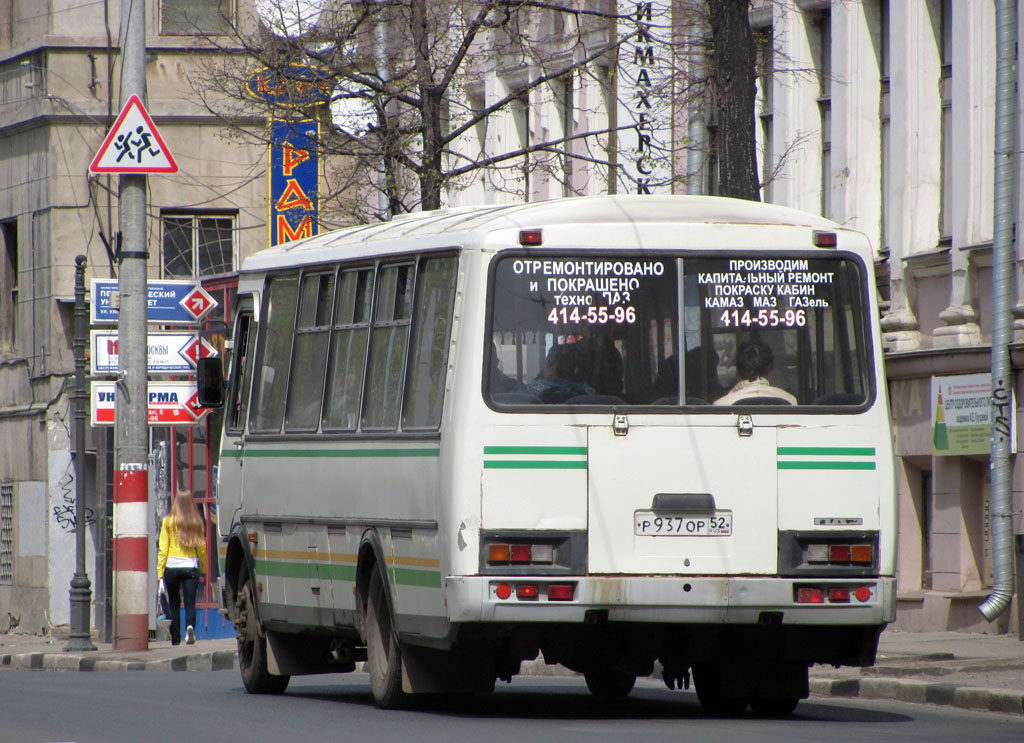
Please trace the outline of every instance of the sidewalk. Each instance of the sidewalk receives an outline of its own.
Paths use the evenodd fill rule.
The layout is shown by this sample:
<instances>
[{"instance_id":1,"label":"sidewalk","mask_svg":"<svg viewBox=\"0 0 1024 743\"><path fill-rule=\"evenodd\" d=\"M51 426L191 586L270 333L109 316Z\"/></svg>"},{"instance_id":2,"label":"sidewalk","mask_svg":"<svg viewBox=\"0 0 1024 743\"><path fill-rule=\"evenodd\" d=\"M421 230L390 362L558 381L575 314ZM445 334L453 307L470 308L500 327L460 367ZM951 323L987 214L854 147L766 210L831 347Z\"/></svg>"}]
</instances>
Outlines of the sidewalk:
<instances>
[{"instance_id":1,"label":"sidewalk","mask_svg":"<svg viewBox=\"0 0 1024 743\"><path fill-rule=\"evenodd\" d=\"M876 666L865 668L834 668L818 665L811 669L810 689L812 697L883 699L939 705L1024 716L1024 644L1014 635L990 635L959 633L913 633L888 630L882 634ZM111 645L92 641L98 650L66 652L68 627L56 628L52 637L13 633L0 635L0 669L18 669L80 671L161 671L238 670L235 639L200 640L194 645L171 646L169 641L150 641L147 651L114 651ZM560 666L546 666L542 660L522 664L523 675L570 674Z\"/></svg>"}]
</instances>

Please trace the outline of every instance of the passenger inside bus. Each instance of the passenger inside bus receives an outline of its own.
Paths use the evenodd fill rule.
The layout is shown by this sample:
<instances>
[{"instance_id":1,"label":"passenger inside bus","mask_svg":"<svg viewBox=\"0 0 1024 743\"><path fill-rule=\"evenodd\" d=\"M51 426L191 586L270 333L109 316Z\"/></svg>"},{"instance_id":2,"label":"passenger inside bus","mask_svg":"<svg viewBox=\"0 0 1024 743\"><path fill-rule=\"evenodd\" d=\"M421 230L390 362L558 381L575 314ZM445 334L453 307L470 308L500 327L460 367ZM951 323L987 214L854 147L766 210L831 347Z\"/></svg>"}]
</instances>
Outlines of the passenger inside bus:
<instances>
[{"instance_id":1,"label":"passenger inside bus","mask_svg":"<svg viewBox=\"0 0 1024 743\"><path fill-rule=\"evenodd\" d=\"M756 404L797 404L796 397L781 388L773 386L767 377L773 367L773 355L770 347L765 343L756 339L748 339L739 345L736 352L736 360L737 382L727 394L715 400L715 405Z\"/></svg>"},{"instance_id":2,"label":"passenger inside bus","mask_svg":"<svg viewBox=\"0 0 1024 743\"><path fill-rule=\"evenodd\" d=\"M579 350L576 344L560 344L552 347L547 355L544 367L536 378L519 389L519 393L535 395L545 404L562 403L571 398L582 395L594 395L594 389L582 381L579 366Z\"/></svg>"}]
</instances>

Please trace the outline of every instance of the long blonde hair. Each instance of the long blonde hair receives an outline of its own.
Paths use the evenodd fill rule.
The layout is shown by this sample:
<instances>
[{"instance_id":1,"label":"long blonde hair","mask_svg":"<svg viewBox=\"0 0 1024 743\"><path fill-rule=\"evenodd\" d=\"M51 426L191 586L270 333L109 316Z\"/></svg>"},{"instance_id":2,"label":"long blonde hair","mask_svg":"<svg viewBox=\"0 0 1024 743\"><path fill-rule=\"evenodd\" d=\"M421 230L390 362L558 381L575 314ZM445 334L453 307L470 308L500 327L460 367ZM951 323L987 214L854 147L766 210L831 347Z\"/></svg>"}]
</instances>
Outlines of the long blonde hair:
<instances>
[{"instance_id":1,"label":"long blonde hair","mask_svg":"<svg viewBox=\"0 0 1024 743\"><path fill-rule=\"evenodd\" d=\"M205 543L205 525L199 513L192 493L188 490L181 490L177 494L173 502L169 517L171 526L175 529L179 543L186 547L197 547Z\"/></svg>"}]
</instances>

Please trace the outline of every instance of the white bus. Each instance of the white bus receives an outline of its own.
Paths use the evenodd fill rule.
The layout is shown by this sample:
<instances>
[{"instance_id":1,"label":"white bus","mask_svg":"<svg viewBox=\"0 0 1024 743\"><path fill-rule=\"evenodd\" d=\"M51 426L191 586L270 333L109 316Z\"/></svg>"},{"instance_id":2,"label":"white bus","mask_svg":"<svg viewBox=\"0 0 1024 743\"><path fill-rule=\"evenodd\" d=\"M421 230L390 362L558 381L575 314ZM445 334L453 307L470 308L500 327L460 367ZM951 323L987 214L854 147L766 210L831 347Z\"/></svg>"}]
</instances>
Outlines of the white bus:
<instances>
[{"instance_id":1,"label":"white bus","mask_svg":"<svg viewBox=\"0 0 1024 743\"><path fill-rule=\"evenodd\" d=\"M399 707L414 693L485 693L538 657L580 673L595 696L623 696L655 668L670 688L695 686L701 704L711 712L789 713L807 693L811 664L871 665L880 632L895 616L896 519L893 463L871 249L865 236L818 217L781 207L711 197L607 196L431 212L334 232L264 250L245 261L239 280L231 369L221 383L218 362L204 362L199 381L208 404L224 389L224 425L217 487L223 610L238 631L241 676L250 693L281 693L292 675L351 671L364 659L376 703Z\"/></svg>"}]
</instances>

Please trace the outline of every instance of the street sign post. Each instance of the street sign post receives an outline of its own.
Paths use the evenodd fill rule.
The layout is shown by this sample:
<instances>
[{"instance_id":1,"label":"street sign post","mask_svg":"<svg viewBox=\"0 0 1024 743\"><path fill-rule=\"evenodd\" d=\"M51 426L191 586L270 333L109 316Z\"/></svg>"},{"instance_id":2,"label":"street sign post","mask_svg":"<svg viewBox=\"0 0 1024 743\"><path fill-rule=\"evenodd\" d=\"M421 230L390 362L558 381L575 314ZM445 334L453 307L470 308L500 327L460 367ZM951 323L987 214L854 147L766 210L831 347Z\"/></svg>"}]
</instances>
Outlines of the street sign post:
<instances>
[{"instance_id":1,"label":"street sign post","mask_svg":"<svg viewBox=\"0 0 1024 743\"><path fill-rule=\"evenodd\" d=\"M151 374L194 374L198 358L218 356L217 349L204 339L191 332L174 332L152 331L147 334L148 356L147 372ZM91 335L91 375L116 374L118 370L119 348L119 337L116 330L92 330Z\"/></svg>"},{"instance_id":2,"label":"street sign post","mask_svg":"<svg viewBox=\"0 0 1024 743\"><path fill-rule=\"evenodd\" d=\"M199 405L195 380L187 381L160 382L152 381L148 383L148 404L147 417L149 425L195 425L208 414L209 410ZM104 425L115 425L116 382L95 382L91 382L92 411L92 422L93 426Z\"/></svg>"},{"instance_id":3,"label":"street sign post","mask_svg":"<svg viewBox=\"0 0 1024 743\"><path fill-rule=\"evenodd\" d=\"M154 324L185 325L194 325L218 305L216 300L200 286L189 280L160 280L147 282L147 321ZM91 283L91 323L113 323L118 321L120 301L118 279L93 279Z\"/></svg>"}]
</instances>

